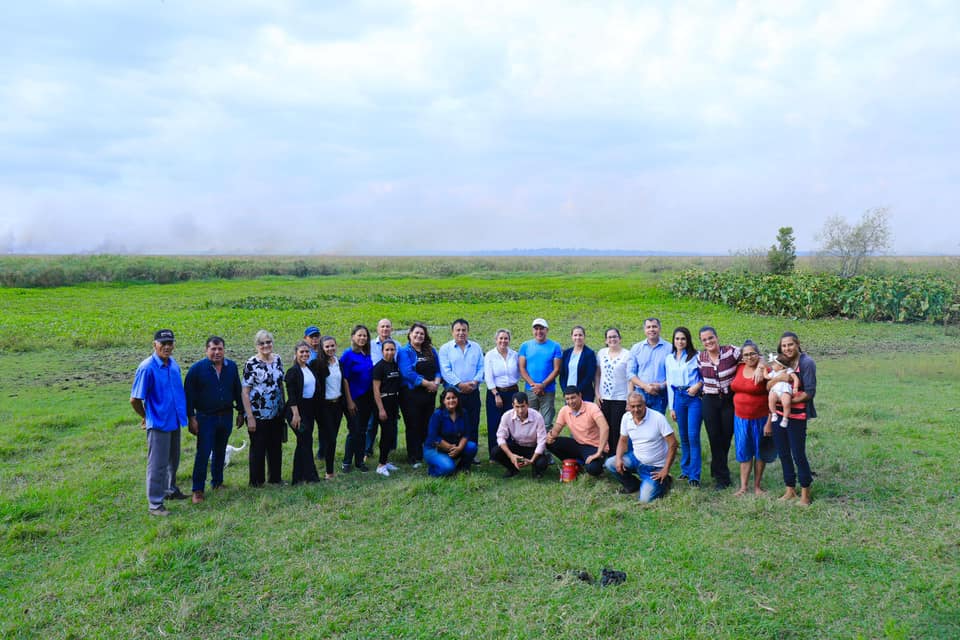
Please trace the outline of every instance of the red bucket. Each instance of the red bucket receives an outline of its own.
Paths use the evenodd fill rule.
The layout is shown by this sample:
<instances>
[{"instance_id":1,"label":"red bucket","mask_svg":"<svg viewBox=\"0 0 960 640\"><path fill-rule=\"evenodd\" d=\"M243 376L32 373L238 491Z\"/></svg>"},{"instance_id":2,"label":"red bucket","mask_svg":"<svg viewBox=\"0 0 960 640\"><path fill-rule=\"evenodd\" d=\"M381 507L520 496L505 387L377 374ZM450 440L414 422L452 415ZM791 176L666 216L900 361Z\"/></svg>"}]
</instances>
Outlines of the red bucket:
<instances>
[{"instance_id":1,"label":"red bucket","mask_svg":"<svg viewBox=\"0 0 960 640\"><path fill-rule=\"evenodd\" d=\"M563 483L576 481L579 470L579 462L575 459L565 459L563 462L559 480Z\"/></svg>"}]
</instances>

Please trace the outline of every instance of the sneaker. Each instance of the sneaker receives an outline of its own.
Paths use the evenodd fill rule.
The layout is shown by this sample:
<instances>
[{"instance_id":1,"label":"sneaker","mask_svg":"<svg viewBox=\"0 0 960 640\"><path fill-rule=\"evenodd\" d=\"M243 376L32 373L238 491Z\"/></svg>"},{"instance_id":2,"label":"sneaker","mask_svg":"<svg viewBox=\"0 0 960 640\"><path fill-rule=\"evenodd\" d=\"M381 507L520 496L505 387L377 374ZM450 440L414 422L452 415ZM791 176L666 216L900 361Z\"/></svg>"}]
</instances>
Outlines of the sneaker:
<instances>
[{"instance_id":1,"label":"sneaker","mask_svg":"<svg viewBox=\"0 0 960 640\"><path fill-rule=\"evenodd\" d=\"M344 473L350 473L352 469L351 465L346 463L343 463L341 467L341 472Z\"/></svg>"},{"instance_id":2,"label":"sneaker","mask_svg":"<svg viewBox=\"0 0 960 640\"><path fill-rule=\"evenodd\" d=\"M385 465L378 465L376 469L376 473L384 477L390 477L390 472Z\"/></svg>"},{"instance_id":3,"label":"sneaker","mask_svg":"<svg viewBox=\"0 0 960 640\"><path fill-rule=\"evenodd\" d=\"M626 495L630 494L635 493L639 490L639 486L632 489L624 486L620 486L617 491L618 494Z\"/></svg>"},{"instance_id":4,"label":"sneaker","mask_svg":"<svg viewBox=\"0 0 960 640\"><path fill-rule=\"evenodd\" d=\"M198 504L204 501L204 491L193 491L192 502L194 504Z\"/></svg>"},{"instance_id":5,"label":"sneaker","mask_svg":"<svg viewBox=\"0 0 960 640\"><path fill-rule=\"evenodd\" d=\"M370 471L370 468L364 463L360 463L362 464L356 465L357 470L361 472L365 473Z\"/></svg>"},{"instance_id":6,"label":"sneaker","mask_svg":"<svg viewBox=\"0 0 960 640\"><path fill-rule=\"evenodd\" d=\"M188 498L188 496L178 489L170 494L166 496L165 495L166 499L179 500L183 500Z\"/></svg>"},{"instance_id":7,"label":"sneaker","mask_svg":"<svg viewBox=\"0 0 960 640\"><path fill-rule=\"evenodd\" d=\"M391 472L400 470L398 469L400 468L396 466L389 462L388 462L384 465L387 470Z\"/></svg>"},{"instance_id":8,"label":"sneaker","mask_svg":"<svg viewBox=\"0 0 960 640\"><path fill-rule=\"evenodd\" d=\"M779 423L780 427L785 429L788 428L788 420L785 416Z\"/></svg>"},{"instance_id":9,"label":"sneaker","mask_svg":"<svg viewBox=\"0 0 960 640\"><path fill-rule=\"evenodd\" d=\"M770 418L770 422L773 424L779 423L778 422L781 417L777 414L772 414Z\"/></svg>"},{"instance_id":10,"label":"sneaker","mask_svg":"<svg viewBox=\"0 0 960 640\"><path fill-rule=\"evenodd\" d=\"M414 469L418 469L422 467L422 463L421 461L417 461L412 464L412 468Z\"/></svg>"},{"instance_id":11,"label":"sneaker","mask_svg":"<svg viewBox=\"0 0 960 640\"><path fill-rule=\"evenodd\" d=\"M162 506L157 508L150 508L148 513L152 516L165 517L170 515L170 512Z\"/></svg>"}]
</instances>

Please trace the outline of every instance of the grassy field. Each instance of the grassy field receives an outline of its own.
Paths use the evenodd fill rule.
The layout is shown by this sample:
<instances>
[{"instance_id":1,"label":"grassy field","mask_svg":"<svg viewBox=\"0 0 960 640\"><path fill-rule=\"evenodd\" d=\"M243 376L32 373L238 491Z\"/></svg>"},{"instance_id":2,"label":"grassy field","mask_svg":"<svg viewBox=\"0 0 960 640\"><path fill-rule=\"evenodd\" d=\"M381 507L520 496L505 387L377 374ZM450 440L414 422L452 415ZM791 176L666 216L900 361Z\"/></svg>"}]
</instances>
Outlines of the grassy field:
<instances>
[{"instance_id":1,"label":"grassy field","mask_svg":"<svg viewBox=\"0 0 960 640\"><path fill-rule=\"evenodd\" d=\"M671 298L660 286L663 269L615 269L570 273L547 262L542 272L482 270L444 275L368 272L301 278L282 276L169 284L87 284L65 288L0 290L0 580L2 637L302 637L815 638L954 638L960 636L960 472L957 467L960 345L940 327L828 321L807 322L738 314L717 306ZM449 339L448 322L461 315L471 320L472 336L488 349L498 326L512 328L518 347L535 315L549 319L553 338L566 345L571 324L583 324L594 349L605 326L618 325L628 345L640 338L643 318L658 314L665 326L714 324L725 343L751 338L770 350L783 329L795 330L819 366L818 410L807 447L817 476L812 507L805 509L776 501L781 484L779 464L771 465L764 483L771 495L757 498L679 487L666 499L647 509L618 494L612 481L584 478L572 485L501 480L501 468L485 464L471 475L439 481L406 467L389 479L355 473L316 486L248 489L246 461L238 455L226 472L227 489L198 506L174 502L170 519L148 518L144 493L145 443L128 401L133 369L149 352L152 332L163 325L178 332L177 358L184 368L201 356L204 337L214 332L226 337L228 356L241 361L253 353L253 332L262 327L274 332L286 363L305 325L315 323L345 345L350 326L388 316L398 328L420 319L433 327L437 344ZM574 568L598 574L604 566L626 571L627 583L606 589L556 576ZM194 441L187 433L179 483L188 489ZM289 479L293 447L285 449L284 478Z\"/></svg>"}]
</instances>

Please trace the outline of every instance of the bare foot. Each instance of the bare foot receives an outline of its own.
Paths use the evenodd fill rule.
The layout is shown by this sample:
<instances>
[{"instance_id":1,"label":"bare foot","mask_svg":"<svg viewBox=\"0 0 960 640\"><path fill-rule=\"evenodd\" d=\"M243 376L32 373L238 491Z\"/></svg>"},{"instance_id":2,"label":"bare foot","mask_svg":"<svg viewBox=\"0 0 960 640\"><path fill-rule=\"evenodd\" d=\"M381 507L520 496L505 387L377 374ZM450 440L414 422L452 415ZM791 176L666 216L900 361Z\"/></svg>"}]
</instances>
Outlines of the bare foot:
<instances>
[{"instance_id":1,"label":"bare foot","mask_svg":"<svg viewBox=\"0 0 960 640\"><path fill-rule=\"evenodd\" d=\"M812 501L810 492L810 488L801 488L801 498L799 504L805 506L809 506Z\"/></svg>"},{"instance_id":2,"label":"bare foot","mask_svg":"<svg viewBox=\"0 0 960 640\"><path fill-rule=\"evenodd\" d=\"M333 473L328 473L326 474L325 475L325 480L333 480L334 478L335 477Z\"/></svg>"},{"instance_id":3,"label":"bare foot","mask_svg":"<svg viewBox=\"0 0 960 640\"><path fill-rule=\"evenodd\" d=\"M784 501L793 499L797 498L797 493L793 487L787 487L784 494L778 500Z\"/></svg>"},{"instance_id":4,"label":"bare foot","mask_svg":"<svg viewBox=\"0 0 960 640\"><path fill-rule=\"evenodd\" d=\"M755 487L754 490L755 495L760 496L760 495L764 495L768 492L767 491L762 489L759 487Z\"/></svg>"},{"instance_id":5,"label":"bare foot","mask_svg":"<svg viewBox=\"0 0 960 640\"><path fill-rule=\"evenodd\" d=\"M734 493L735 496L743 496L746 492L746 488L742 486L739 490Z\"/></svg>"}]
</instances>

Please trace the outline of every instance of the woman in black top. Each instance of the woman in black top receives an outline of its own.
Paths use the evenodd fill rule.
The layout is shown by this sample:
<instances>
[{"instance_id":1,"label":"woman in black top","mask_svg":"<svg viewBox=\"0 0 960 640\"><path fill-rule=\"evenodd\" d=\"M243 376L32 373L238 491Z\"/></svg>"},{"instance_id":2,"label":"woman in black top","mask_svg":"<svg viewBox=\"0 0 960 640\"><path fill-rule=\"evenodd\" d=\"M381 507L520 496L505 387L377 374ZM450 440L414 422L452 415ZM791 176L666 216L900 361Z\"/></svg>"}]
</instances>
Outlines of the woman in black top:
<instances>
[{"instance_id":1,"label":"woman in black top","mask_svg":"<svg viewBox=\"0 0 960 640\"><path fill-rule=\"evenodd\" d=\"M397 423L399 411L399 396L402 383L399 367L396 360L397 350L397 345L395 341L389 339L382 342L382 358L373 368L373 397L376 404L381 432L379 459L376 473L388 478L391 471L397 471L397 467L388 461L389 452L396 448L397 434Z\"/></svg>"},{"instance_id":2,"label":"woman in black top","mask_svg":"<svg viewBox=\"0 0 960 640\"><path fill-rule=\"evenodd\" d=\"M310 344L301 340L295 347L295 362L287 371L284 377L287 391L287 419L296 436L296 448L294 454L292 477L292 485L304 482L316 482L320 480L313 456L313 429L317 414L318 400L322 395L323 377L319 374L319 360L310 361L311 353Z\"/></svg>"}]
</instances>

